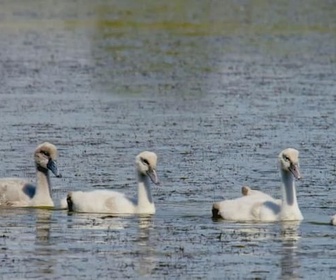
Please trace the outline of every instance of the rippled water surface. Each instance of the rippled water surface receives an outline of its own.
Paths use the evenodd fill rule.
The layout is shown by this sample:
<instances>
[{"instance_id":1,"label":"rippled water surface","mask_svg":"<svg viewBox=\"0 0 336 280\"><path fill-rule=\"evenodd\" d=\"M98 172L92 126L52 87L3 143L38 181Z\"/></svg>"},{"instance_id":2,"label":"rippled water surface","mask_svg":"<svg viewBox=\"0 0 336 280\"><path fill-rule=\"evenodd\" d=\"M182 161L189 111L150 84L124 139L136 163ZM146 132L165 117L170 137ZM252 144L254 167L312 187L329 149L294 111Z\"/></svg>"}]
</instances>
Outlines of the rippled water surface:
<instances>
[{"instance_id":1,"label":"rippled water surface","mask_svg":"<svg viewBox=\"0 0 336 280\"><path fill-rule=\"evenodd\" d=\"M0 12L0 138L0 177L27 177L33 180L35 175L32 154L38 143L49 141L57 145L60 155L58 162L63 174L63 179L52 178L53 198L57 201L70 190L113 189L135 196L134 158L141 150L153 150L159 155L158 172L162 184L152 188L157 210L154 216L136 216L114 217L107 215L72 214L62 210L32 209L0 209L0 279L145 279L331 279L336 273L336 255L335 228L328 225L330 215L335 214L336 180L336 112L336 3L332 1L210 1L2 1ZM239 223L211 220L211 206L214 201L240 196L241 185L249 185L278 197L280 183L276 162L277 153L289 146L299 149L303 180L297 183L298 200L305 219L300 223Z\"/></svg>"}]
</instances>

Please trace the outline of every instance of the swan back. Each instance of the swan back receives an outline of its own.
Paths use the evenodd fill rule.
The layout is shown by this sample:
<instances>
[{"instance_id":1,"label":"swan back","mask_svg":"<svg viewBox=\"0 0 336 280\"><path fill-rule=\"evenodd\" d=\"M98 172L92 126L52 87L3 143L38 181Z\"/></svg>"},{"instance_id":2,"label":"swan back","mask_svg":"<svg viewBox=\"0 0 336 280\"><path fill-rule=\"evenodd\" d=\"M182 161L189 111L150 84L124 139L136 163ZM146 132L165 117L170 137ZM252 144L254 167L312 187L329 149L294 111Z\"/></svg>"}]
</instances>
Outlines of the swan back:
<instances>
[{"instance_id":1,"label":"swan back","mask_svg":"<svg viewBox=\"0 0 336 280\"><path fill-rule=\"evenodd\" d=\"M267 194L261 191L252 189L251 188L247 186L243 186L241 190L243 196L263 196L267 198L271 197Z\"/></svg>"},{"instance_id":2,"label":"swan back","mask_svg":"<svg viewBox=\"0 0 336 280\"><path fill-rule=\"evenodd\" d=\"M77 191L73 192L69 192L67 198L66 198L69 211L82 212L110 213L117 214L123 213L126 214L131 214L136 212L136 206L134 202L126 197L123 193L118 192L109 190L95 190L87 192Z\"/></svg>"},{"instance_id":3,"label":"swan back","mask_svg":"<svg viewBox=\"0 0 336 280\"><path fill-rule=\"evenodd\" d=\"M252 189L251 188L247 186L243 186L242 189L242 195L245 196L255 196L260 198L264 198L271 201L275 202L280 205L281 203L281 199L275 199L271 196L261 191Z\"/></svg>"}]
</instances>

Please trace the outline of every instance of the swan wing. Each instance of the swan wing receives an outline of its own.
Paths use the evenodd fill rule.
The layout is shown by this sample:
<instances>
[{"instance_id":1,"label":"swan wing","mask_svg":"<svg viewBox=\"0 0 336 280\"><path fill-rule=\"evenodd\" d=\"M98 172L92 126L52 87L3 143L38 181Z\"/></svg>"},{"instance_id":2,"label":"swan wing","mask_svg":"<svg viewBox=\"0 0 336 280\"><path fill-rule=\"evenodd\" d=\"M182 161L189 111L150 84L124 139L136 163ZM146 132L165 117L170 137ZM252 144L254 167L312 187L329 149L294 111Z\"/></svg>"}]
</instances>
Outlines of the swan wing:
<instances>
[{"instance_id":1,"label":"swan wing","mask_svg":"<svg viewBox=\"0 0 336 280\"><path fill-rule=\"evenodd\" d=\"M226 200L216 203L215 203L213 207L218 209L219 213L218 214L224 219L229 220L242 221L255 220L257 215L258 207L259 203L261 205L265 200L265 198L257 196L243 196L238 198L230 200Z\"/></svg>"},{"instance_id":2,"label":"swan wing","mask_svg":"<svg viewBox=\"0 0 336 280\"><path fill-rule=\"evenodd\" d=\"M0 206L14 206L19 207L28 206L30 201L34 196L36 192L36 187L27 181L23 179L8 178L4 178L0 180Z\"/></svg>"},{"instance_id":3,"label":"swan wing","mask_svg":"<svg viewBox=\"0 0 336 280\"><path fill-rule=\"evenodd\" d=\"M254 204L252 211L254 218L254 220L263 221L275 221L279 219L279 215L281 211L281 200L276 200L272 198L268 199L265 200L265 201Z\"/></svg>"},{"instance_id":4,"label":"swan wing","mask_svg":"<svg viewBox=\"0 0 336 280\"><path fill-rule=\"evenodd\" d=\"M106 212L110 213L121 214L119 213L130 214L135 213L135 204L130 200L123 194L119 193L116 192L113 196L108 197L105 201Z\"/></svg>"}]
</instances>

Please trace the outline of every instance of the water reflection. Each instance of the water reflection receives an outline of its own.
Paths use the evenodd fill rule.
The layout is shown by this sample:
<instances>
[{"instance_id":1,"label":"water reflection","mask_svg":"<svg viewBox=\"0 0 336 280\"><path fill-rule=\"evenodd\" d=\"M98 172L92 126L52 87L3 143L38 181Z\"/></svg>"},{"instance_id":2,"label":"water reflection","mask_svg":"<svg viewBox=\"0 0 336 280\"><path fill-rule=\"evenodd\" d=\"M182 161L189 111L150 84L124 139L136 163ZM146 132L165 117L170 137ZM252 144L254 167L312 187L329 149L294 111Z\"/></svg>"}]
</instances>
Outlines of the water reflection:
<instances>
[{"instance_id":1,"label":"water reflection","mask_svg":"<svg viewBox=\"0 0 336 280\"><path fill-rule=\"evenodd\" d=\"M110 258L114 259L114 265L119 267L121 273L126 273L130 270L134 270L139 275L148 277L152 274L157 262L152 234L154 227L153 216L147 216L143 215L139 216L120 216L93 214L79 214L77 213L68 215L68 224L66 225L72 244L69 254L74 253L78 250L87 250L88 252L97 251L106 256L106 263ZM125 261L118 262L121 255ZM95 265L99 265L97 262Z\"/></svg>"},{"instance_id":2,"label":"water reflection","mask_svg":"<svg viewBox=\"0 0 336 280\"><path fill-rule=\"evenodd\" d=\"M154 253L154 249L151 243L150 234L153 229L153 216L140 216L138 223L138 235L139 257L139 266L138 271L141 276L149 276L152 272L156 265L156 259Z\"/></svg>"},{"instance_id":3,"label":"water reflection","mask_svg":"<svg viewBox=\"0 0 336 280\"><path fill-rule=\"evenodd\" d=\"M300 275L299 271L301 267L300 261L297 255L297 249L299 244L300 236L299 231L299 227L301 222L296 221L292 222L283 222L281 225L282 253L281 260L281 279L301 279L303 275Z\"/></svg>"},{"instance_id":4,"label":"water reflection","mask_svg":"<svg viewBox=\"0 0 336 280\"><path fill-rule=\"evenodd\" d=\"M32 266L36 268L36 271L33 272L37 275L52 275L55 271L57 266L57 262L54 256L54 250L50 243L51 221L52 211L43 209L36 209L35 212L36 216L35 231L35 245L33 250L32 248L32 253L34 257L32 256L31 260L34 265Z\"/></svg>"},{"instance_id":5,"label":"water reflection","mask_svg":"<svg viewBox=\"0 0 336 280\"><path fill-rule=\"evenodd\" d=\"M128 224L128 216L115 216L111 215L91 214L87 214L83 213L79 214L68 213L68 228L95 230L108 230L108 232L122 230L126 228Z\"/></svg>"},{"instance_id":6,"label":"water reflection","mask_svg":"<svg viewBox=\"0 0 336 280\"><path fill-rule=\"evenodd\" d=\"M10 208L5 208L0 211L2 226L2 230L1 234L3 242L2 247L2 253L0 256L2 263L2 268L6 267L6 269L1 271L2 277L8 278L19 279L24 275L28 275L32 278L47 278L57 270L57 262L54 255L54 247L50 244L51 222L51 218L52 212L48 210L42 209L21 208L16 209ZM10 272L7 270L11 268L15 268Z\"/></svg>"},{"instance_id":7,"label":"water reflection","mask_svg":"<svg viewBox=\"0 0 336 280\"><path fill-rule=\"evenodd\" d=\"M50 238L51 216L52 212L48 210L37 209L36 212L36 235L35 244L38 245L48 245L50 240Z\"/></svg>"}]
</instances>

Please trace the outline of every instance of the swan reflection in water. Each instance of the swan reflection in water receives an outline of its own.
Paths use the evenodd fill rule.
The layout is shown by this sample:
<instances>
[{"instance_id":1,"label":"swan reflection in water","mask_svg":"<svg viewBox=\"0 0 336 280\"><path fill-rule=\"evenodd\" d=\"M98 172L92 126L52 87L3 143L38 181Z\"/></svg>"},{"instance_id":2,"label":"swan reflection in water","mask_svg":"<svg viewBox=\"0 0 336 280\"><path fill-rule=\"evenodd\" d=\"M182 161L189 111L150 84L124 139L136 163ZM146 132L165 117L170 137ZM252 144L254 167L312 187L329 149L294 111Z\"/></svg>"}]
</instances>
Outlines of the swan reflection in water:
<instances>
[{"instance_id":1,"label":"swan reflection in water","mask_svg":"<svg viewBox=\"0 0 336 280\"><path fill-rule=\"evenodd\" d=\"M303 279L303 274L300 256L298 255L301 239L301 235L299 230L300 226L300 221L286 221L278 223L229 223L217 222L221 232L217 237L219 241L223 243L225 252L234 260L235 254L240 257L236 259L237 267L242 264L242 272L246 267L240 256L243 254L247 256L261 255L272 260L269 265L265 264L260 266L261 272L253 270L249 272L262 278L268 274L275 278L273 274L278 274L276 278L285 279ZM232 256L232 251L235 253Z\"/></svg>"},{"instance_id":2,"label":"swan reflection in water","mask_svg":"<svg viewBox=\"0 0 336 280\"><path fill-rule=\"evenodd\" d=\"M51 223L52 211L45 209L34 209L36 217L35 226L35 243L31 250L32 255L36 257L31 259L30 267L35 269L33 269L33 274L39 275L43 275L47 279L49 276L54 274L57 266L57 256L55 255L55 251L50 241L51 231Z\"/></svg>"},{"instance_id":3,"label":"swan reflection in water","mask_svg":"<svg viewBox=\"0 0 336 280\"><path fill-rule=\"evenodd\" d=\"M285 222L281 223L281 237L282 241L281 254L281 279L302 279L303 277L300 272L301 267L299 258L297 252L300 239L299 231L300 221L292 221L290 222Z\"/></svg>"},{"instance_id":4,"label":"swan reflection in water","mask_svg":"<svg viewBox=\"0 0 336 280\"><path fill-rule=\"evenodd\" d=\"M139 256L138 263L138 271L141 276L150 276L152 272L156 265L155 251L151 242L151 233L153 230L153 219L152 215L140 215L138 222L138 240L137 238Z\"/></svg>"},{"instance_id":5,"label":"swan reflection in water","mask_svg":"<svg viewBox=\"0 0 336 280\"><path fill-rule=\"evenodd\" d=\"M108 263L113 259L115 266L121 266L123 270L134 269L138 275L145 276L150 276L155 268L157 261L155 255L155 250L153 240L151 237L154 228L153 215L120 215L116 216L110 215L73 213L75 214L68 214L68 222L65 226L69 236L75 237L73 245L74 248L85 248L89 251L93 249L99 251L101 255L105 256L104 260ZM120 255L124 256L123 260L120 259ZM88 248L85 244L89 244ZM127 264L129 260L131 264Z\"/></svg>"},{"instance_id":6,"label":"swan reflection in water","mask_svg":"<svg viewBox=\"0 0 336 280\"><path fill-rule=\"evenodd\" d=\"M35 244L38 245L49 245L50 240L50 236L51 218L52 211L50 211L42 209L37 209L35 210L36 214L36 231Z\"/></svg>"}]
</instances>

